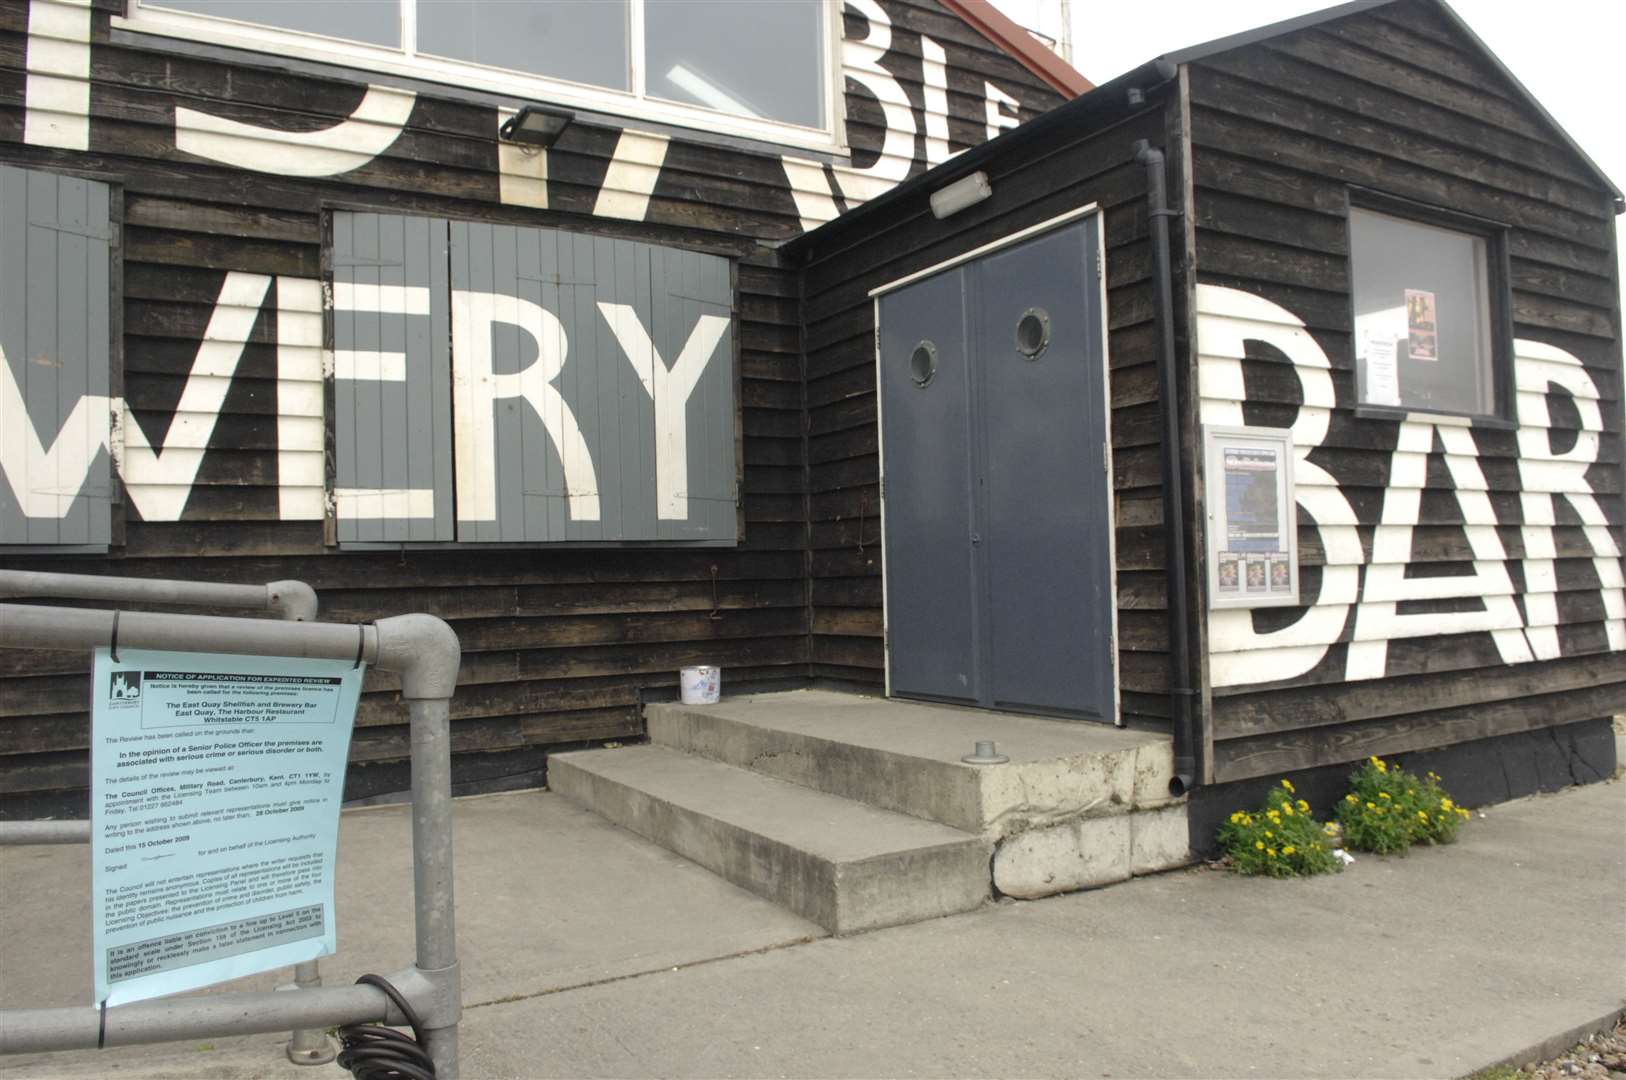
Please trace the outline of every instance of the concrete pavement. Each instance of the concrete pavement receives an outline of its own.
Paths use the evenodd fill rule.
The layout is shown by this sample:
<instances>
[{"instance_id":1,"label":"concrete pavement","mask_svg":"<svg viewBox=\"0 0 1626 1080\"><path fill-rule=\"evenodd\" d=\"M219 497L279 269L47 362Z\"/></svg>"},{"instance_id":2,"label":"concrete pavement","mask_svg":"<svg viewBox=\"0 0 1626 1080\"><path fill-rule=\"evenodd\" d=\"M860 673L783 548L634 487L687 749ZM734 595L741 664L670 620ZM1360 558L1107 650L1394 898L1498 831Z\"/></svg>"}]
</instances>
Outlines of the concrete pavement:
<instances>
[{"instance_id":1,"label":"concrete pavement","mask_svg":"<svg viewBox=\"0 0 1626 1080\"><path fill-rule=\"evenodd\" d=\"M971 913L840 940L542 792L459 801L459 926L465 973L464 1076L786 1076L1457 1077L1626 1008L1626 786L1617 781L1490 808L1466 826L1459 844L1392 859L1362 858L1344 874L1305 881L1257 881L1197 868L1042 901L997 903ZM85 849L0 849L0 1004L75 1004L89 1001ZM341 833L340 955L322 963L329 982L399 966L410 952L410 880L404 807L347 813ZM0 1059L0 1076L222 1077L336 1080L337 1067L297 1068L282 1060L276 1035L242 1039Z\"/></svg>"}]
</instances>

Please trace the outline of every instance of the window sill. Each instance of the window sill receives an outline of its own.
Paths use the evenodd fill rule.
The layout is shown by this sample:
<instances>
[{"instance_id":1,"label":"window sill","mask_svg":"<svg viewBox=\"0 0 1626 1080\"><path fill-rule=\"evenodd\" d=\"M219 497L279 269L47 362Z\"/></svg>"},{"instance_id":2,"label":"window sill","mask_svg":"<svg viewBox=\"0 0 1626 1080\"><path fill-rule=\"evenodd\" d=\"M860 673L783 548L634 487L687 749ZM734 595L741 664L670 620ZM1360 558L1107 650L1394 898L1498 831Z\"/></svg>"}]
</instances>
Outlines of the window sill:
<instances>
[{"instance_id":1,"label":"window sill","mask_svg":"<svg viewBox=\"0 0 1626 1080\"><path fill-rule=\"evenodd\" d=\"M621 125L641 125L680 131L703 142L719 138L755 143L776 154L791 152L818 159L845 161L851 153L832 130L817 130L771 120L753 120L653 98L636 98L620 93L452 61L411 58L371 46L329 42L306 35L249 29L227 34L216 28L195 26L167 14L157 18L150 15L114 16L111 21L113 43L247 64L269 65L321 77L354 80L358 75L370 82L426 93L451 100L473 100L510 109L529 103L544 103L602 115ZM835 109L840 101L825 105Z\"/></svg>"},{"instance_id":2,"label":"window sill","mask_svg":"<svg viewBox=\"0 0 1626 1080\"><path fill-rule=\"evenodd\" d=\"M1428 422L1489 430L1518 431L1519 423L1504 417L1455 413L1417 408L1394 407L1365 404L1358 404L1353 411L1358 419L1394 421Z\"/></svg>"},{"instance_id":3,"label":"window sill","mask_svg":"<svg viewBox=\"0 0 1626 1080\"><path fill-rule=\"evenodd\" d=\"M743 534L736 539L599 540L519 541L340 541L329 548L341 552L451 552L456 551L469 552L508 550L589 549L656 549L741 548L745 542Z\"/></svg>"}]
</instances>

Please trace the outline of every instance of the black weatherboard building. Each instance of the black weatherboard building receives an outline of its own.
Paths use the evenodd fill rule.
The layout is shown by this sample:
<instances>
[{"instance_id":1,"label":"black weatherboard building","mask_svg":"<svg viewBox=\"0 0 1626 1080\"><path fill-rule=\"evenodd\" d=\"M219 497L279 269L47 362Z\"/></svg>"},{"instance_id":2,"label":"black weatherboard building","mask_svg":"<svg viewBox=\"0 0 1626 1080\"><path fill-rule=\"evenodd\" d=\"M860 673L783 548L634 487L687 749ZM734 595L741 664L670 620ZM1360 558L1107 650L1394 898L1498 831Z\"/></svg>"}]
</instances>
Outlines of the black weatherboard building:
<instances>
[{"instance_id":1,"label":"black weatherboard building","mask_svg":"<svg viewBox=\"0 0 1626 1080\"><path fill-rule=\"evenodd\" d=\"M640 0L640 20L580 27L570 50L510 56L419 18L412 42L384 23L306 25L268 5L259 24L206 0L12 0L0 8L0 244L0 329L6 354L0 556L8 566L241 581L308 580L333 620L433 609L453 623L467 651L454 713L458 780L469 790L538 783L551 749L640 734L643 701L672 696L682 664L720 663L729 691L825 685L1171 732L1199 846L1217 811L1288 771L1329 791L1369 753L1449 763L1454 790L1472 803L1613 772L1611 716L1626 704L1618 191L1442 2L1354 4L1156 60L1093 90L971 2L849 0L843 5L683 5L718 19L804 18L807 26L729 26L785 52L780 82L714 48L723 33L630 40L670 5ZM83 664L61 656L9 656L0 715L0 806L17 815L82 804L86 775ZM369 683L353 747L352 796L403 788L405 740L381 677ZM631 66L593 65L623 47Z\"/></svg>"},{"instance_id":2,"label":"black weatherboard building","mask_svg":"<svg viewBox=\"0 0 1626 1080\"><path fill-rule=\"evenodd\" d=\"M1406 754L1422 765L1447 763L1464 796L1483 801L1612 773L1616 750L1609 717L1622 708L1620 298L1614 226L1622 195L1445 4L1405 1L1342 7L1157 59L787 245L803 272L812 490L851 493L840 523L813 513L813 531L842 527L881 483L887 578L861 605L886 619L888 652L870 627L867 681L927 697L1099 718L1115 693L1121 722L1174 730L1180 771L1196 784L1192 840L1208 844L1217 814L1289 770L1326 796L1364 756ZM1269 553L1257 552L1237 517L1247 478L1214 447L1237 428L1289 475ZM852 576L874 560L848 551L813 558L814 648L854 641ZM940 220L930 200L980 172L987 198ZM1069 646L1108 641L1112 665L1062 664ZM1111 498L1095 492L1105 446Z\"/></svg>"}]
</instances>

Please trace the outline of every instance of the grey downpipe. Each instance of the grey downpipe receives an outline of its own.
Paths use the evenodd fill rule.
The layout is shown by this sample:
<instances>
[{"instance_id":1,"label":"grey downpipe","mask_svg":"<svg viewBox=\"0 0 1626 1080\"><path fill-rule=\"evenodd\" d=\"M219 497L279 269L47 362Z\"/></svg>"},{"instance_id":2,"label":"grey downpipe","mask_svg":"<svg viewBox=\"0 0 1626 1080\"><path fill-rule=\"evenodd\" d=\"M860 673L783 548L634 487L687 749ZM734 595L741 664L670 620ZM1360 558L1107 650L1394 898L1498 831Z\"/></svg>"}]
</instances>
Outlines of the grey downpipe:
<instances>
[{"instance_id":1,"label":"grey downpipe","mask_svg":"<svg viewBox=\"0 0 1626 1080\"><path fill-rule=\"evenodd\" d=\"M1168 219L1179 214L1167 207L1164 153L1143 139L1134 143L1135 159L1146 171L1148 214L1154 261L1154 300L1159 342L1158 379L1162 411L1162 446L1161 465L1166 546L1170 659L1170 698L1173 710L1174 775L1169 784L1170 795L1180 796L1195 786L1196 770L1195 750L1196 734L1193 715L1188 620L1189 611L1185 551L1184 495L1181 474L1182 446L1175 350L1172 281Z\"/></svg>"}]
</instances>

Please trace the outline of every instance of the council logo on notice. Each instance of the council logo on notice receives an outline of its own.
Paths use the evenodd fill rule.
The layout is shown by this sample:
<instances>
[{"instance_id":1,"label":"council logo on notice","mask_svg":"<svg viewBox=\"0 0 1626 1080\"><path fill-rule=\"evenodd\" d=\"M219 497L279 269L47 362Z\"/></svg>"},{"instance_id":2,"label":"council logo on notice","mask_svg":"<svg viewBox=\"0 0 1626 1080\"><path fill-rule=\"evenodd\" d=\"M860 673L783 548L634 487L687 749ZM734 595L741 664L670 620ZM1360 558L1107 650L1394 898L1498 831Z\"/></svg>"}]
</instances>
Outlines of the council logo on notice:
<instances>
[{"instance_id":1,"label":"council logo on notice","mask_svg":"<svg viewBox=\"0 0 1626 1080\"><path fill-rule=\"evenodd\" d=\"M109 699L112 703L140 701L141 693L142 672L137 670L113 671L110 676Z\"/></svg>"}]
</instances>

